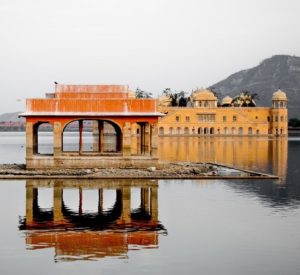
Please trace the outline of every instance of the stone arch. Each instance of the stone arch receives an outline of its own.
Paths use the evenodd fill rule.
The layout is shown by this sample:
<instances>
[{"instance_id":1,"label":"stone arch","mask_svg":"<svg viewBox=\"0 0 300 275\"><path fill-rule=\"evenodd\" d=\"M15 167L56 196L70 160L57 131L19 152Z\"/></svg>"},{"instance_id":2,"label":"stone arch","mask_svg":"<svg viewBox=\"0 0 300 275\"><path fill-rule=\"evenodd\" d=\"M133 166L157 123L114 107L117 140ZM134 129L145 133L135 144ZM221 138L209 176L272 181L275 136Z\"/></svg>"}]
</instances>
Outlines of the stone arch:
<instances>
[{"instance_id":1,"label":"stone arch","mask_svg":"<svg viewBox=\"0 0 300 275\"><path fill-rule=\"evenodd\" d=\"M204 133L205 135L209 134L209 128L207 127L204 128Z\"/></svg>"},{"instance_id":2,"label":"stone arch","mask_svg":"<svg viewBox=\"0 0 300 275\"><path fill-rule=\"evenodd\" d=\"M243 128L241 127L239 127L238 132L239 135L243 135Z\"/></svg>"},{"instance_id":3,"label":"stone arch","mask_svg":"<svg viewBox=\"0 0 300 275\"><path fill-rule=\"evenodd\" d=\"M54 144L53 139L54 141L53 132L53 126L50 122L46 121L40 121L42 122L38 122L33 125L33 154L49 155L53 155L53 150Z\"/></svg>"},{"instance_id":4,"label":"stone arch","mask_svg":"<svg viewBox=\"0 0 300 275\"><path fill-rule=\"evenodd\" d=\"M199 127L198 130L198 135L202 135L203 133L202 127Z\"/></svg>"},{"instance_id":5,"label":"stone arch","mask_svg":"<svg viewBox=\"0 0 300 275\"><path fill-rule=\"evenodd\" d=\"M173 127L170 127L169 130L169 134L172 135L174 134L174 130Z\"/></svg>"},{"instance_id":6,"label":"stone arch","mask_svg":"<svg viewBox=\"0 0 300 275\"><path fill-rule=\"evenodd\" d=\"M177 127L177 135L180 135L181 133L181 128L179 127Z\"/></svg>"},{"instance_id":7,"label":"stone arch","mask_svg":"<svg viewBox=\"0 0 300 275\"><path fill-rule=\"evenodd\" d=\"M228 127L225 127L224 130L224 135L228 135Z\"/></svg>"},{"instance_id":8,"label":"stone arch","mask_svg":"<svg viewBox=\"0 0 300 275\"><path fill-rule=\"evenodd\" d=\"M159 135L164 135L164 127L160 127L159 130Z\"/></svg>"},{"instance_id":9,"label":"stone arch","mask_svg":"<svg viewBox=\"0 0 300 275\"><path fill-rule=\"evenodd\" d=\"M189 128L187 127L184 128L184 133L185 135L189 135Z\"/></svg>"},{"instance_id":10,"label":"stone arch","mask_svg":"<svg viewBox=\"0 0 300 275\"><path fill-rule=\"evenodd\" d=\"M248 129L248 135L253 135L253 129L254 128L250 127Z\"/></svg>"},{"instance_id":11,"label":"stone arch","mask_svg":"<svg viewBox=\"0 0 300 275\"><path fill-rule=\"evenodd\" d=\"M231 130L232 134L232 135L236 135L236 128L234 127L232 127L232 132Z\"/></svg>"},{"instance_id":12,"label":"stone arch","mask_svg":"<svg viewBox=\"0 0 300 275\"><path fill-rule=\"evenodd\" d=\"M212 127L211 126L209 134L210 133L212 136L214 133L214 128Z\"/></svg>"},{"instance_id":13,"label":"stone arch","mask_svg":"<svg viewBox=\"0 0 300 275\"><path fill-rule=\"evenodd\" d=\"M65 152L118 152L122 151L122 132L121 128L117 122L111 120L87 119L75 119L65 123L61 134L62 136L62 151ZM71 127L74 133L73 138L73 143L69 144L66 144L67 138L68 127ZM83 135L83 132L87 132L87 134Z\"/></svg>"}]
</instances>

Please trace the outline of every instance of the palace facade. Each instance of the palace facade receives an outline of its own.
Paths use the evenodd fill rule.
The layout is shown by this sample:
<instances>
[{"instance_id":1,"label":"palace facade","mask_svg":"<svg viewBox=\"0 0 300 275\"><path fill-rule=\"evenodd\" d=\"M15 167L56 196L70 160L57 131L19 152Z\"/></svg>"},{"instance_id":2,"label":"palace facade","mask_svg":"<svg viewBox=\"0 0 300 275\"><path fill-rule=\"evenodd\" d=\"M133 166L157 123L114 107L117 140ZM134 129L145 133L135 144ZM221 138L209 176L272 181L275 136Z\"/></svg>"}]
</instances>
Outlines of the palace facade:
<instances>
[{"instance_id":1,"label":"palace facade","mask_svg":"<svg viewBox=\"0 0 300 275\"><path fill-rule=\"evenodd\" d=\"M194 91L189 99L187 106L183 107L172 107L172 97L166 95L159 97L159 111L166 115L161 117L158 124L160 136L188 136L193 135L242 136L283 136L287 135L288 125L287 96L281 89L273 93L271 107L256 107L254 101L250 102L245 95L245 102L241 99L233 99L227 96L222 101L218 106L218 100L212 91L206 89Z\"/></svg>"}]
</instances>

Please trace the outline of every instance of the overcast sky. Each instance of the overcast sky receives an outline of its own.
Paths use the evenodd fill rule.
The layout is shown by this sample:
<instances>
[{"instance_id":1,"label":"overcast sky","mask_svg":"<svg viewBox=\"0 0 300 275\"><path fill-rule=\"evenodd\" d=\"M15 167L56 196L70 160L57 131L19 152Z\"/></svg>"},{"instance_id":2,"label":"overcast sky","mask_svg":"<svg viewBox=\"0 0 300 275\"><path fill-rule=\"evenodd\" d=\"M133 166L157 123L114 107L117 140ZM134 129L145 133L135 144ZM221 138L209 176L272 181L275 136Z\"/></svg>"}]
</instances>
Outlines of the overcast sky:
<instances>
[{"instance_id":1,"label":"overcast sky","mask_svg":"<svg viewBox=\"0 0 300 275\"><path fill-rule=\"evenodd\" d=\"M51 92L54 87L54 81L67 84L128 84L132 90L139 87L156 95L167 87L178 90L190 91L198 87L207 87L240 70L255 66L264 59L276 54L287 54L300 56L300 0L294 0L120 0L0 0L0 86L2 99L0 103L0 113L22 111L25 107L25 98L36 97L43 97L45 92Z\"/></svg>"}]
</instances>

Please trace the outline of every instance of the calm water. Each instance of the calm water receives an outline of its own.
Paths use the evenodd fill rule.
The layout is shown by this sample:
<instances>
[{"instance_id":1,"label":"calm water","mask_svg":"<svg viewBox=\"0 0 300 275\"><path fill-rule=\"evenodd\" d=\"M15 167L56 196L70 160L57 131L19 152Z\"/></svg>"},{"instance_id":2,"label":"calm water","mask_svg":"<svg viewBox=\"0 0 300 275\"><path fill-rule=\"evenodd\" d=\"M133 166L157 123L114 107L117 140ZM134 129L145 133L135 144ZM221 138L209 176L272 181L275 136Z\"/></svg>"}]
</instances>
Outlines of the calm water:
<instances>
[{"instance_id":1,"label":"calm water","mask_svg":"<svg viewBox=\"0 0 300 275\"><path fill-rule=\"evenodd\" d=\"M168 180L110 181L106 180L88 181L73 180L69 181L0 181L1 236L0 257L0 274L186 274L300 274L300 160L300 139L283 140L224 138L219 139L207 138L161 138L159 142L159 154L161 159L186 161L215 162L279 174L280 180L238 180L234 181L214 180ZM20 133L0 133L0 163L24 163L24 135ZM47 134L45 134L45 149L47 146Z\"/></svg>"}]
</instances>

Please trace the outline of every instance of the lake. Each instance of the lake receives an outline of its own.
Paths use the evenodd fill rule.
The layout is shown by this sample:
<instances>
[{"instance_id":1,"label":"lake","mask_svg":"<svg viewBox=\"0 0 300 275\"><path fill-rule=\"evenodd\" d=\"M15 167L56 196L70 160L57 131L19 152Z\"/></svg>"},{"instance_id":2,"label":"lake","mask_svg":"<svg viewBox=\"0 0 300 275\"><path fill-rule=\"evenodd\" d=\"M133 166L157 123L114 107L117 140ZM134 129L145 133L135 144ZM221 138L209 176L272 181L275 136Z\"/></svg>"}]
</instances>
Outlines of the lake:
<instances>
[{"instance_id":1,"label":"lake","mask_svg":"<svg viewBox=\"0 0 300 275\"><path fill-rule=\"evenodd\" d=\"M164 137L159 139L159 156L161 160L222 163L227 165L279 175L278 180L44 180L0 181L1 236L0 257L0 274L178 274L296 274L300 274L300 160L300 138L283 139L224 137L220 138L204 137L206 138ZM0 163L25 163L25 133L0 133ZM43 144L46 149L51 138L44 132Z\"/></svg>"}]
</instances>

